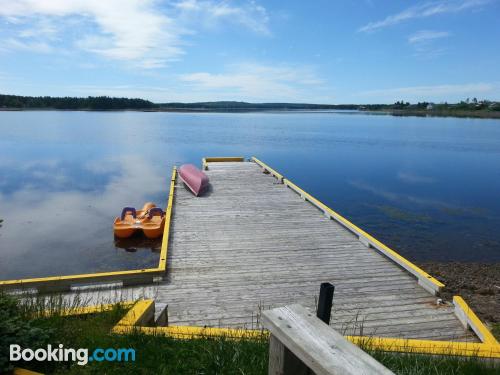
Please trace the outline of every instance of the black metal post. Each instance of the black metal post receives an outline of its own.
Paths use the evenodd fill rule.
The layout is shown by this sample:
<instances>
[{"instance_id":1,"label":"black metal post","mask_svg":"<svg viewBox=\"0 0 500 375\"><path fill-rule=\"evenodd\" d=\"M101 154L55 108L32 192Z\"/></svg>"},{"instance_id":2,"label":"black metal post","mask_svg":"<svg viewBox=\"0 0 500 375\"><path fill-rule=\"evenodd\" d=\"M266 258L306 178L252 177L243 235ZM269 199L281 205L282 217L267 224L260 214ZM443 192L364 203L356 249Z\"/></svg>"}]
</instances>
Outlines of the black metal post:
<instances>
[{"instance_id":1,"label":"black metal post","mask_svg":"<svg viewBox=\"0 0 500 375\"><path fill-rule=\"evenodd\" d=\"M327 324L331 323L330 322L332 304L335 287L330 283L322 283L320 287L320 291L318 304L317 311L317 317Z\"/></svg>"}]
</instances>

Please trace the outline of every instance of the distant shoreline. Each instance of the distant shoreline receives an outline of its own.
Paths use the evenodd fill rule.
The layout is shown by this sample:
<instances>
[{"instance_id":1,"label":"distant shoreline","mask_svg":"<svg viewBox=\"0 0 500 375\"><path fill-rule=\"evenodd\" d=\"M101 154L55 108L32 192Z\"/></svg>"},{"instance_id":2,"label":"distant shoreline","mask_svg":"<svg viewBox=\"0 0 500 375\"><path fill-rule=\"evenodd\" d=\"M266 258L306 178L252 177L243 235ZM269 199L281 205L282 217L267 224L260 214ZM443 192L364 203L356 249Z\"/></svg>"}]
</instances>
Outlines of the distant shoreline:
<instances>
[{"instance_id":1,"label":"distant shoreline","mask_svg":"<svg viewBox=\"0 0 500 375\"><path fill-rule=\"evenodd\" d=\"M467 118L496 119L500 119L500 111L487 111L481 110L475 111L469 110L463 111L457 110L453 111L441 110L370 110L368 111L360 111L363 112L367 112L383 114L395 116L399 116L426 117L444 117Z\"/></svg>"},{"instance_id":2,"label":"distant shoreline","mask_svg":"<svg viewBox=\"0 0 500 375\"><path fill-rule=\"evenodd\" d=\"M300 108L287 109L279 108L274 109L270 108L263 109L258 107L254 108L230 108L226 109L218 108L214 109L204 108L146 108L142 109L138 108L110 109L83 109L37 108L0 108L0 111L7 112L30 111L60 111L67 112L71 111L88 112L161 112L184 113L250 113L281 112L285 113L302 112L315 112L320 113L337 112L379 115L386 115L404 117L442 117L465 118L492 119L500 119L500 111L462 111L418 110L389 110L385 109L377 110L349 109L322 109Z\"/></svg>"},{"instance_id":3,"label":"distant shoreline","mask_svg":"<svg viewBox=\"0 0 500 375\"><path fill-rule=\"evenodd\" d=\"M484 118L500 119L500 102L496 101L469 99L454 104L421 102L412 104L408 102L398 101L393 104L325 104L303 103L275 102L255 103L239 101L215 101L182 103L184 102L172 102L154 103L148 100L137 98L99 96L77 97L59 97L41 96L37 97L0 94L0 111L44 111L48 110L75 111L100 111L104 112L113 111L164 112L205 113L221 113L278 112L285 113L306 111L312 113L341 112L345 113L383 115L404 116L434 117Z\"/></svg>"}]
</instances>

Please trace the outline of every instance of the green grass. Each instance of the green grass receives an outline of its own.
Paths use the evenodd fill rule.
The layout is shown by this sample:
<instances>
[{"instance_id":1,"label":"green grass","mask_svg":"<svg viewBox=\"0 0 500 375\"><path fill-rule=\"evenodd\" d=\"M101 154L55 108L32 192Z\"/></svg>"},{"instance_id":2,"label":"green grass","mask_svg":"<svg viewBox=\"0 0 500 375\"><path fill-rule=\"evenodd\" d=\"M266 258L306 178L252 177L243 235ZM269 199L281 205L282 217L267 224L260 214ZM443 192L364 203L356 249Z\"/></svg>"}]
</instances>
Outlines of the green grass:
<instances>
[{"instance_id":1,"label":"green grass","mask_svg":"<svg viewBox=\"0 0 500 375\"><path fill-rule=\"evenodd\" d=\"M52 311L56 314L52 317L46 318L39 316L44 304L31 302L22 309L25 318L35 315L31 322L32 326L50 332L46 342L54 347L62 343L65 348L88 348L90 353L96 348L133 348L136 352L136 362L91 362L81 367L74 362L43 362L15 363L16 366L44 373L67 374L214 374L267 374L268 344L266 339L232 341L224 338L208 339L179 340L161 336L155 336L136 333L125 335L110 334L110 330L125 314L126 310L118 305L112 310L89 315L61 317L52 301Z\"/></svg>"},{"instance_id":2,"label":"green grass","mask_svg":"<svg viewBox=\"0 0 500 375\"><path fill-rule=\"evenodd\" d=\"M45 373L66 374L267 374L268 360L268 343L266 339L247 339L236 341L223 338L209 338L186 340L179 340L161 336L146 335L137 332L125 335L110 334L111 329L127 310L119 305L111 310L89 315L63 317L57 312L68 307L61 299L54 298L48 302L30 298L21 308L20 313L24 320L30 320L33 327L47 332L46 344L56 345L63 344L65 348L88 348L90 354L94 348L132 348L136 350L136 362L92 362L82 367L73 362L15 363L16 366ZM497 374L498 370L475 358L461 359L450 357L436 357L408 354L406 355L367 350L374 357L397 374L419 375L448 374ZM49 306L55 315L49 318L41 316L40 312Z\"/></svg>"},{"instance_id":3,"label":"green grass","mask_svg":"<svg viewBox=\"0 0 500 375\"><path fill-rule=\"evenodd\" d=\"M464 358L460 358L449 356L429 356L414 354L399 354L376 351L368 351L373 357L397 374L404 375L440 375L444 374L451 375L495 375L499 373L498 368L494 368L491 364L480 360L474 357Z\"/></svg>"}]
</instances>

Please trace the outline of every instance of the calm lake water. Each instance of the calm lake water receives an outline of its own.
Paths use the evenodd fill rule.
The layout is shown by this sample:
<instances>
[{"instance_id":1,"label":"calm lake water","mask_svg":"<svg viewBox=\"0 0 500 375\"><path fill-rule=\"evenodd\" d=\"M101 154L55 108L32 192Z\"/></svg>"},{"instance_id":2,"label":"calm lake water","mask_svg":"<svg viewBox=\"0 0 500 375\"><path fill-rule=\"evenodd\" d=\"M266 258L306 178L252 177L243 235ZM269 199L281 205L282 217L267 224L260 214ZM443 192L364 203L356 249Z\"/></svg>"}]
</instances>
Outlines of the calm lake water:
<instances>
[{"instance_id":1,"label":"calm lake water","mask_svg":"<svg viewBox=\"0 0 500 375\"><path fill-rule=\"evenodd\" d=\"M156 266L160 241L143 242L139 239L118 243L113 240L112 222L124 206L140 207L146 200L165 206L172 166L188 162L200 165L203 156L257 156L312 194L408 258L418 260L500 262L500 120L400 117L345 113L295 113L191 114L177 113L32 111L28 112L0 112L0 219L4 219L0 232L0 279L42 276Z\"/></svg>"}]
</instances>

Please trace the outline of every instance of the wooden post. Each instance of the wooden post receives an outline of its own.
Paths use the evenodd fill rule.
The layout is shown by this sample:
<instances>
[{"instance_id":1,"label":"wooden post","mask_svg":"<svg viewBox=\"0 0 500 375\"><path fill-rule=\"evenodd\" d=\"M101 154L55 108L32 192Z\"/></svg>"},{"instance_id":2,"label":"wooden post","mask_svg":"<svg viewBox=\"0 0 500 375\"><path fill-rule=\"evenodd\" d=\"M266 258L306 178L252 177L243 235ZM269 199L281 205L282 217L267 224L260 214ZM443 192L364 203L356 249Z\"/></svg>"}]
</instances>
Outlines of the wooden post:
<instances>
[{"instance_id":1,"label":"wooden post","mask_svg":"<svg viewBox=\"0 0 500 375\"><path fill-rule=\"evenodd\" d=\"M309 368L286 347L273 335L270 335L269 350L269 360L268 375L311 375Z\"/></svg>"},{"instance_id":2,"label":"wooden post","mask_svg":"<svg viewBox=\"0 0 500 375\"><path fill-rule=\"evenodd\" d=\"M320 287L320 291L318 304L317 311L317 317L328 325L329 325L331 316L331 312L334 292L335 288L331 283L322 283Z\"/></svg>"}]
</instances>

